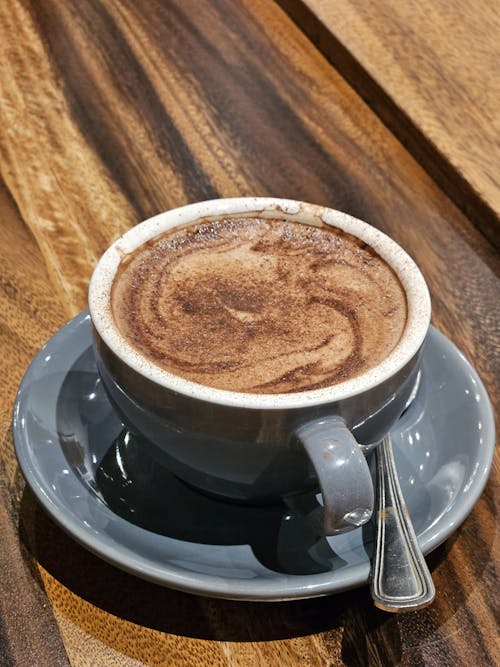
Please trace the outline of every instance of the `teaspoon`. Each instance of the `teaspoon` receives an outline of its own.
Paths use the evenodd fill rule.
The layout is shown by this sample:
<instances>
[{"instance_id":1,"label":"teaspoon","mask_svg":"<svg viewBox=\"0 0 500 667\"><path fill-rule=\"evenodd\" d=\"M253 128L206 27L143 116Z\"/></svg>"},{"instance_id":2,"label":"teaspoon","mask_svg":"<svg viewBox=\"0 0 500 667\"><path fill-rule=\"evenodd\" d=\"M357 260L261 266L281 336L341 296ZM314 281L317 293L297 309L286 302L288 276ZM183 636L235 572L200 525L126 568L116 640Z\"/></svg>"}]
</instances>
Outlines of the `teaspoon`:
<instances>
[{"instance_id":1,"label":"teaspoon","mask_svg":"<svg viewBox=\"0 0 500 667\"><path fill-rule=\"evenodd\" d=\"M430 572L420 549L410 517L399 484L390 434L383 439L376 451L377 473L377 509L375 549L372 562L371 593L375 606L386 611L393 612L409 611L423 608L432 602L435 596L435 589Z\"/></svg>"}]
</instances>

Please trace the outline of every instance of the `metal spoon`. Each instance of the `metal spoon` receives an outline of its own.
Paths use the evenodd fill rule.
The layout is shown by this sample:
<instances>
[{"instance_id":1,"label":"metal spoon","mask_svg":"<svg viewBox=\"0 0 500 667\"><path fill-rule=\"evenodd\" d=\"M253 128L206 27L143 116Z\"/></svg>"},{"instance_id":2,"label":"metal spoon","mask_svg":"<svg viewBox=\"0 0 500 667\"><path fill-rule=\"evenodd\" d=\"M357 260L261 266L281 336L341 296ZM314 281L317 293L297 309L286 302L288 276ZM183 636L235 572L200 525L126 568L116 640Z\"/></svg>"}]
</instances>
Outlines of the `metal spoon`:
<instances>
[{"instance_id":1,"label":"metal spoon","mask_svg":"<svg viewBox=\"0 0 500 667\"><path fill-rule=\"evenodd\" d=\"M399 484L390 435L387 435L376 450L377 472L377 509L375 549L372 562L371 593L375 606L389 612L411 611L422 608L430 604L435 596L435 589L431 575L419 546L415 533ZM416 393L416 388L410 402Z\"/></svg>"}]
</instances>

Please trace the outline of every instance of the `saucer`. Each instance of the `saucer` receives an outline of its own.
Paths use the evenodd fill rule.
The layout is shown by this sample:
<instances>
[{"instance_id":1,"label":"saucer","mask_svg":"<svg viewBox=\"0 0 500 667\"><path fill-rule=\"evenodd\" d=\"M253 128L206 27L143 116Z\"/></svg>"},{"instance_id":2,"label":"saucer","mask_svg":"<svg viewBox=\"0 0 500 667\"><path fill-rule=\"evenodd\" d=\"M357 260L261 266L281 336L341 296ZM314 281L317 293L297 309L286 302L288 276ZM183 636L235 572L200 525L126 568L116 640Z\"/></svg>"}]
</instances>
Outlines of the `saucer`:
<instances>
[{"instance_id":1,"label":"saucer","mask_svg":"<svg viewBox=\"0 0 500 667\"><path fill-rule=\"evenodd\" d=\"M146 580L195 594L242 600L287 600L331 594L368 583L373 542L373 524L330 538L314 536L301 518L284 505L252 507L222 502L203 495L181 482L151 459L139 439L124 431L105 394L95 368L89 315L86 311L73 319L51 338L33 360L22 381L14 408L13 430L16 453L25 478L44 508L63 529L89 550L114 565ZM487 481L494 450L494 420L488 396L475 370L445 336L432 327L425 345L420 386L416 398L392 431L395 457L402 489L423 552L427 554L450 536L471 511Z\"/></svg>"}]
</instances>

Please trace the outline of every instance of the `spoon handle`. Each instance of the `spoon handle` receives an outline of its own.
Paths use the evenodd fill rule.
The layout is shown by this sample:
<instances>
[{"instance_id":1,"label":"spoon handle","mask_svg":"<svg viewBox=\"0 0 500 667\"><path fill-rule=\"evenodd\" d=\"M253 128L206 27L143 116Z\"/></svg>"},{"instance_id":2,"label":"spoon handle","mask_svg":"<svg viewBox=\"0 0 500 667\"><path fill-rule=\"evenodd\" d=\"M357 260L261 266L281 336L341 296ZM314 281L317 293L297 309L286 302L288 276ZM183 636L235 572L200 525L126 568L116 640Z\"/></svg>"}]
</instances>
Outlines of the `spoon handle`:
<instances>
[{"instance_id":1,"label":"spoon handle","mask_svg":"<svg viewBox=\"0 0 500 667\"><path fill-rule=\"evenodd\" d=\"M388 435L376 449L377 465L377 509L375 551L373 558L371 584L371 594L376 607L392 612L409 611L421 608L431 603L435 595L435 589L432 578L418 543L398 480L390 435Z\"/></svg>"}]
</instances>

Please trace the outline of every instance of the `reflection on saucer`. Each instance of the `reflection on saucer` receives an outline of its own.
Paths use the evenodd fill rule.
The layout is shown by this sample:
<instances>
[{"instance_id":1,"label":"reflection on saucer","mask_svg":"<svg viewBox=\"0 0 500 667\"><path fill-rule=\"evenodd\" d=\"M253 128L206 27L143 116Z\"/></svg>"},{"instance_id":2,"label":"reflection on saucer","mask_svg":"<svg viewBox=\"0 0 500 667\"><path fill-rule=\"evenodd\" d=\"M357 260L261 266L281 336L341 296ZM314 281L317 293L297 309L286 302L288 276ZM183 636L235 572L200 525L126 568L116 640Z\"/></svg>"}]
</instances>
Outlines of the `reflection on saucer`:
<instances>
[{"instance_id":1,"label":"reflection on saucer","mask_svg":"<svg viewBox=\"0 0 500 667\"><path fill-rule=\"evenodd\" d=\"M123 429L109 449L97 469L95 483L101 496L111 510L128 521L146 530L172 538L196 543L219 545L249 545L258 559L267 567L276 571L299 574L309 574L331 570L339 559L333 552L326 539L315 536L301 519L288 510L285 504L262 506L242 505L211 498L182 482L149 456L139 437Z\"/></svg>"},{"instance_id":2,"label":"reflection on saucer","mask_svg":"<svg viewBox=\"0 0 500 667\"><path fill-rule=\"evenodd\" d=\"M94 366L92 350L88 348L75 362L66 375L57 400L57 428L62 448L68 462L85 485L107 505L116 515L145 530L174 539L209 545L249 545L257 559L265 566L276 571L292 574L310 574L328 571L344 562L332 550L325 538L319 538L311 532L306 524L283 504L264 506L249 506L226 502L209 497L183 483L149 455L147 445L137 436L123 429L109 403ZM311 502L317 502L312 493Z\"/></svg>"}]
</instances>

